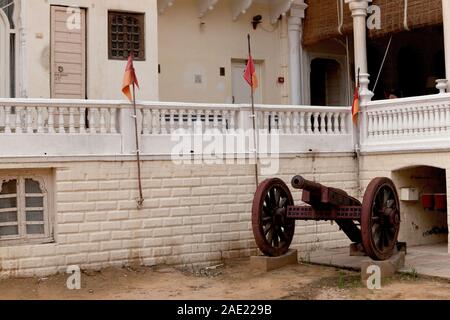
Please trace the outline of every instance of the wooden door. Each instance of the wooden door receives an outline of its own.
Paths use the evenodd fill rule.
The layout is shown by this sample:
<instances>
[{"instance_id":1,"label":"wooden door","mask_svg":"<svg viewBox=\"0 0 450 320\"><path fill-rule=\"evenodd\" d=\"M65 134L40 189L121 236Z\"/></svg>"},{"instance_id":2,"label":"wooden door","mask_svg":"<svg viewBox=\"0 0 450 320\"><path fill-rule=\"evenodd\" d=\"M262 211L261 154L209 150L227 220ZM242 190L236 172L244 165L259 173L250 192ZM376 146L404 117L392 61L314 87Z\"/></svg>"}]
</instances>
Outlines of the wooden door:
<instances>
[{"instance_id":1,"label":"wooden door","mask_svg":"<svg viewBox=\"0 0 450 320\"><path fill-rule=\"evenodd\" d=\"M60 6L51 6L51 97L65 99L86 99L86 13L85 9L75 10Z\"/></svg>"}]
</instances>

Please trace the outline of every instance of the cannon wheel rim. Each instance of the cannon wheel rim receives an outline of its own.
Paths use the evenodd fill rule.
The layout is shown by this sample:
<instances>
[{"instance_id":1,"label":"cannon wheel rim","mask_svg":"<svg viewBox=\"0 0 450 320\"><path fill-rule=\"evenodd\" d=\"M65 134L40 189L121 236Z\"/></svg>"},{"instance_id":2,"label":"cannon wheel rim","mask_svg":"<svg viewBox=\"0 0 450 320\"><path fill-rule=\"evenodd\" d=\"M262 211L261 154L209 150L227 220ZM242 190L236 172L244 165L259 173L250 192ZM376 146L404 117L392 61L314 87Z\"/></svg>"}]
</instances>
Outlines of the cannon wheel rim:
<instances>
[{"instance_id":1,"label":"cannon wheel rim","mask_svg":"<svg viewBox=\"0 0 450 320\"><path fill-rule=\"evenodd\" d=\"M294 203L292 195L286 184L281 179L268 179L260 184L255 194L252 210L252 223L253 231L256 243L259 248L264 255L275 257L283 255L287 253L292 242L295 231L295 220L291 219L287 219L287 207L295 204Z\"/></svg>"},{"instance_id":2,"label":"cannon wheel rim","mask_svg":"<svg viewBox=\"0 0 450 320\"><path fill-rule=\"evenodd\" d=\"M389 178L375 178L369 185L365 193L362 207L361 222L361 229L363 246L368 256L377 261L383 261L388 259L393 255L397 241L400 228L400 204L398 194L394 184Z\"/></svg>"}]
</instances>

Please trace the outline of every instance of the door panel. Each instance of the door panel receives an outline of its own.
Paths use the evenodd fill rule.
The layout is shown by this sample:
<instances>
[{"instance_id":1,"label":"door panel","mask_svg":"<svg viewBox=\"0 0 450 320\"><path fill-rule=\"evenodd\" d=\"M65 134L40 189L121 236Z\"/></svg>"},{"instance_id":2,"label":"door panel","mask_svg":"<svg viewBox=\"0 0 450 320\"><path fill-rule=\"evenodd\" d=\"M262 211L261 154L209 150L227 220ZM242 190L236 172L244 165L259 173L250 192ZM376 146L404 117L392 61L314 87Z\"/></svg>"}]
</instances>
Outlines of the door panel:
<instances>
[{"instance_id":1,"label":"door panel","mask_svg":"<svg viewBox=\"0 0 450 320\"><path fill-rule=\"evenodd\" d=\"M250 87L243 77L245 71L246 65L245 61L240 62L234 61L236 62L232 62L232 81L233 99L233 103L238 104L251 104L251 91ZM262 92L261 88L263 85L263 80L261 77L261 64L256 62L255 61L255 66L256 72L259 82L259 87L255 91L254 97L256 104L262 104Z\"/></svg>"},{"instance_id":2,"label":"door panel","mask_svg":"<svg viewBox=\"0 0 450 320\"><path fill-rule=\"evenodd\" d=\"M51 75L51 94L52 98L70 99L86 99L86 13L85 9L80 9L81 19L81 28L77 29L69 29L66 22L73 12L67 11L67 7L53 6L51 8Z\"/></svg>"}]
</instances>

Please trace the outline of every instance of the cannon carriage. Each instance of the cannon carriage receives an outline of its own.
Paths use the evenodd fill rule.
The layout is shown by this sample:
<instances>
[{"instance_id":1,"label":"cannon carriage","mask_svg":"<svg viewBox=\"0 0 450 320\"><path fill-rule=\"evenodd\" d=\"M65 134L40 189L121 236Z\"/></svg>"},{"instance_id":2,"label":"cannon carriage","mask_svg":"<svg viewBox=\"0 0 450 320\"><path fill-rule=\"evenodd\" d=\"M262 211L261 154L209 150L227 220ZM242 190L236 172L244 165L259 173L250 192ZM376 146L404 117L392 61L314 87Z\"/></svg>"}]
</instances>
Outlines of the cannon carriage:
<instances>
[{"instance_id":1,"label":"cannon carriage","mask_svg":"<svg viewBox=\"0 0 450 320\"><path fill-rule=\"evenodd\" d=\"M353 243L364 250L366 254L374 260L381 261L389 259L395 253L400 227L400 207L399 198L394 184L389 178L377 178L371 181L366 191L362 202L350 196L343 190L327 187L315 182L309 181L300 176L292 178L292 188L303 190L302 200L306 205L296 206L288 186L281 180L276 178L266 180L260 184L255 194L252 210L252 226L257 246L265 255L275 257L287 253L294 237L296 220L313 221L334 221Z\"/></svg>"}]
</instances>

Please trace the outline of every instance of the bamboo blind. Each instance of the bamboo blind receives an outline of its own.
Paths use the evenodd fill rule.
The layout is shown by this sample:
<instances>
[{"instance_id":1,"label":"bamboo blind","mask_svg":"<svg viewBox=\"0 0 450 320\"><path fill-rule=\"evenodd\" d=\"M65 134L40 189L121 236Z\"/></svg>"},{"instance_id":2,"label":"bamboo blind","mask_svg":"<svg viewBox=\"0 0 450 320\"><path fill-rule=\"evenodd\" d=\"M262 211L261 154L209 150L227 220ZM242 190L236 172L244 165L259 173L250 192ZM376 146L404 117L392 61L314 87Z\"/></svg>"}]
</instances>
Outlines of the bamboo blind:
<instances>
[{"instance_id":1,"label":"bamboo blind","mask_svg":"<svg viewBox=\"0 0 450 320\"><path fill-rule=\"evenodd\" d=\"M305 46L311 45L320 41L340 36L338 29L338 0L307 0L308 6L305 20L303 41ZM405 0L374 0L372 4L380 6L381 12L381 30L369 30L368 34L370 38L381 37L393 33L405 31L404 22ZM410 30L430 26L438 25L442 23L442 0L408 0L408 26ZM350 10L348 4L344 4L344 22L342 30L344 34L352 34L352 19Z\"/></svg>"}]
</instances>

